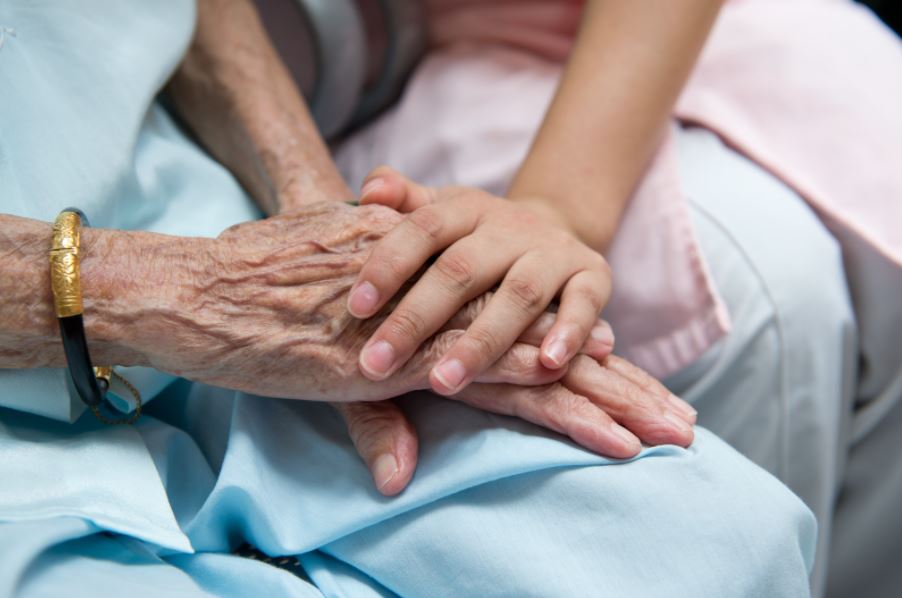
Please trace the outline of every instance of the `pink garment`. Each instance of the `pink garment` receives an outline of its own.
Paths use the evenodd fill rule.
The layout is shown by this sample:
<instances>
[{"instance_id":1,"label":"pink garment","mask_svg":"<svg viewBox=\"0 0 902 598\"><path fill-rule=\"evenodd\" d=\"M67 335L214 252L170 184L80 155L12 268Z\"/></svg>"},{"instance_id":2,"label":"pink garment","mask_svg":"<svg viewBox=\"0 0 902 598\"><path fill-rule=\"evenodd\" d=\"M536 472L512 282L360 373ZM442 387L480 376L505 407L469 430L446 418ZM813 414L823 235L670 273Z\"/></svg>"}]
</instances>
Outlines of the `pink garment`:
<instances>
[{"instance_id":1,"label":"pink garment","mask_svg":"<svg viewBox=\"0 0 902 598\"><path fill-rule=\"evenodd\" d=\"M463 42L497 43L506 45L554 60L563 61L569 53L581 18L583 0L426 0L429 24L431 45L437 47Z\"/></svg>"},{"instance_id":2,"label":"pink garment","mask_svg":"<svg viewBox=\"0 0 902 598\"><path fill-rule=\"evenodd\" d=\"M902 158L902 49L898 39L863 8L840 0L740 0L726 4L696 70L676 108L677 118L712 129L796 190L812 204L844 247L855 304L886 302L888 289L902 291L902 171L888 162ZM501 195L523 157L555 89L561 63L544 59L566 50L575 2L496 0L479 5L469 0L431 0L434 43L448 47L425 59L395 110L344 145L338 161L351 179L358 182L374 164L384 162L427 184L475 185ZM657 376L665 376L691 363L729 330L729 319L706 269L680 189L673 148L666 140L629 205L608 256L615 273L614 293L604 313L616 330L618 351ZM890 354L886 318L869 320L859 309L863 351L876 363ZM515 2L531 6L518 17L511 9ZM902 318L894 318L888 329L902 328ZM539 40L531 49L525 42Z\"/></svg>"}]
</instances>

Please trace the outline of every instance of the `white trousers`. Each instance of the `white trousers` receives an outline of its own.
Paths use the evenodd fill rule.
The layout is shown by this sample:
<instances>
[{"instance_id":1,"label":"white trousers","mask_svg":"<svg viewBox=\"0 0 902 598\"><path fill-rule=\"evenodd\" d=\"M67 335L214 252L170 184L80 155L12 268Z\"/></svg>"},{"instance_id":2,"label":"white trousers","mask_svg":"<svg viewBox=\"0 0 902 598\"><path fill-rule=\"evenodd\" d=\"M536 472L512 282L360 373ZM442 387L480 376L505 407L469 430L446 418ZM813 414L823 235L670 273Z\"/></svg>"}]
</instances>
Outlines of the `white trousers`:
<instances>
[{"instance_id":1,"label":"white trousers","mask_svg":"<svg viewBox=\"0 0 902 598\"><path fill-rule=\"evenodd\" d=\"M791 189L722 144L713 133L691 128L677 134L681 176L690 203L697 234L717 285L731 313L734 328L725 339L694 364L666 382L699 409L701 423L786 483L812 508L819 522L818 556L812 576L813 595L882 597L898 596L902 573L896 565L902 561L902 519L894 513L902 503L902 461L893 458L902 448L902 410L896 405L866 437L851 442L856 416L857 359L856 316L850 300L838 245L807 205ZM889 296L886 317L893 317Z\"/></svg>"}]
</instances>

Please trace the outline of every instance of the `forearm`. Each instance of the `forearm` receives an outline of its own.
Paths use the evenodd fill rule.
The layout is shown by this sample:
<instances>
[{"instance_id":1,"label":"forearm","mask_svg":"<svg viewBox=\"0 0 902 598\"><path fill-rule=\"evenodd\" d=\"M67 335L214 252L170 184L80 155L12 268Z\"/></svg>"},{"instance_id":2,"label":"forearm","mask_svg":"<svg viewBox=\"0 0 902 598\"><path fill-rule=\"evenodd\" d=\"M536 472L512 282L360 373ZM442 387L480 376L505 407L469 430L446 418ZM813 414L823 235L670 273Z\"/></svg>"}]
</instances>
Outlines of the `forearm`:
<instances>
[{"instance_id":1,"label":"forearm","mask_svg":"<svg viewBox=\"0 0 902 598\"><path fill-rule=\"evenodd\" d=\"M97 364L147 365L149 358L144 343L149 331L170 325L182 303L194 300L186 294L193 288L187 284L196 268L192 258L199 256L210 240L179 238L147 233L84 228L81 237L81 283L85 305L84 318L86 334L93 361ZM0 214L0 253L4 258L0 266L0 294L5 298L0 304L0 368L60 367L65 365L50 285L49 253L52 231L50 223Z\"/></svg>"},{"instance_id":2,"label":"forearm","mask_svg":"<svg viewBox=\"0 0 902 598\"><path fill-rule=\"evenodd\" d=\"M253 5L249 0L200 0L198 4L198 24L193 43L181 66L169 85L168 90L179 112L209 151L234 174L266 213L273 214L325 199L345 200L351 197L350 191L339 174L294 82L271 44Z\"/></svg>"},{"instance_id":3,"label":"forearm","mask_svg":"<svg viewBox=\"0 0 902 598\"><path fill-rule=\"evenodd\" d=\"M659 143L674 104L692 68L718 12L721 0L676 0L668 2L626 2L619 0L588 0L577 40L556 94L529 153L510 187L509 198L524 200L539 198L552 204L584 242L597 249L604 249L613 237L622 212Z\"/></svg>"}]
</instances>

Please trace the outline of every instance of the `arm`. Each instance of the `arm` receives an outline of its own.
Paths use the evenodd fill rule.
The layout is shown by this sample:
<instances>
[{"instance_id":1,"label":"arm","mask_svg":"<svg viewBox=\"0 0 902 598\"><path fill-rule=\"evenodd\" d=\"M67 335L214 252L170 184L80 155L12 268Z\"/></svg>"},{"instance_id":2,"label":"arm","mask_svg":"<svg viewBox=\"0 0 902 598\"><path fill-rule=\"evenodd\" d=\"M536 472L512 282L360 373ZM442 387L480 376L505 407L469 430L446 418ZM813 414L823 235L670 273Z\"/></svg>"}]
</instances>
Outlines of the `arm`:
<instances>
[{"instance_id":1,"label":"arm","mask_svg":"<svg viewBox=\"0 0 902 598\"><path fill-rule=\"evenodd\" d=\"M199 0L198 21L194 40L185 59L167 88L179 112L213 156L232 172L265 212L271 215L323 200L345 201L353 196L337 170L294 82L275 51L250 0Z\"/></svg>"},{"instance_id":2,"label":"arm","mask_svg":"<svg viewBox=\"0 0 902 598\"><path fill-rule=\"evenodd\" d=\"M552 206L587 245L600 250L610 243L626 204L656 148L673 107L712 26L722 1L718 0L679 0L668 2L625 2L618 0L588 0L582 26L553 101L530 150L508 192L513 200L539 200Z\"/></svg>"},{"instance_id":3,"label":"arm","mask_svg":"<svg viewBox=\"0 0 902 598\"><path fill-rule=\"evenodd\" d=\"M553 299L558 298L558 320L542 344L543 365L552 369L565 365L585 342L611 291L611 274L599 251L611 241L624 207L659 142L669 114L718 11L720 0L676 0L672 2L626 2L619 0L590 0L586 6L582 27L554 99L532 147L510 188L510 202L470 188L426 189L385 168L373 172L363 186L361 203L382 203L411 215L378 246L361 272L348 306L357 317L368 317L433 255L441 254L364 349L360 366L373 380L382 378L404 363L408 355L469 298L497 285L496 297L439 364L432 376L433 390L445 394L456 393L497 358Z\"/></svg>"}]
</instances>

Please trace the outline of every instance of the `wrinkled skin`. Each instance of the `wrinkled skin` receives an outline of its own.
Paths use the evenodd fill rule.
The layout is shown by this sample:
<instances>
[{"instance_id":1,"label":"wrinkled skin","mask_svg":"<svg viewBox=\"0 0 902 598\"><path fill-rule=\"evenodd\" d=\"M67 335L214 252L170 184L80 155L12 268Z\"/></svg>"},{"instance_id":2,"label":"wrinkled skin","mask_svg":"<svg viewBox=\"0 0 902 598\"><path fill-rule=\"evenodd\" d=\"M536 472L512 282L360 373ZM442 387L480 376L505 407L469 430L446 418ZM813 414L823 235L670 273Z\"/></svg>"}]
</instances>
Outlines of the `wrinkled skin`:
<instances>
[{"instance_id":1,"label":"wrinkled skin","mask_svg":"<svg viewBox=\"0 0 902 598\"><path fill-rule=\"evenodd\" d=\"M375 243L404 217L389 208L377 205L358 207L327 201L261 221L244 223L228 229L216 239L173 239L164 246L147 247L146 255L162 262L145 264L145 272L158 275L153 281L123 273L140 271L123 263L113 277L119 285L112 294L92 298L92 307L103 313L102 321L113 327L133 322L138 311L141 324L128 330L131 350L142 356L138 362L194 380L265 396L337 402L359 452L370 467L382 493L396 494L410 481L416 461L416 436L392 401L381 401L429 386L428 374L434 363L487 303L488 295L469 303L445 328L425 343L405 366L387 379L376 383L363 377L357 364L360 349L393 306L391 302L378 315L362 321L351 317L346 308L349 289ZM607 355L612 347L587 345L568 367L550 371L541 364L538 346L555 319L547 313L520 337L519 342L469 387L451 398L491 412L516 416L562 433L591 450L619 459L634 456L640 449L640 440L651 444L670 443L688 446L696 413L647 374L619 358ZM123 254L114 240L94 246L109 270ZM133 287L145 290L149 283L156 286L154 294L134 293ZM384 455L393 455L393 465L385 466Z\"/></svg>"},{"instance_id":2,"label":"wrinkled skin","mask_svg":"<svg viewBox=\"0 0 902 598\"><path fill-rule=\"evenodd\" d=\"M447 330L433 338L400 373L385 382L374 383L362 377L357 367L357 356L364 342L379 323L379 318L362 321L352 318L346 311L347 292L374 242L402 218L391 210L379 207L356 208L330 201L298 212L231 227L207 247L199 280L195 280L191 299L179 301L176 313L160 314L168 329L150 347L152 365L188 378L266 396L330 401L379 400L427 387L428 366L459 333ZM480 380L486 382L549 383L560 375L543 368L531 358L535 348L519 344Z\"/></svg>"}]
</instances>

